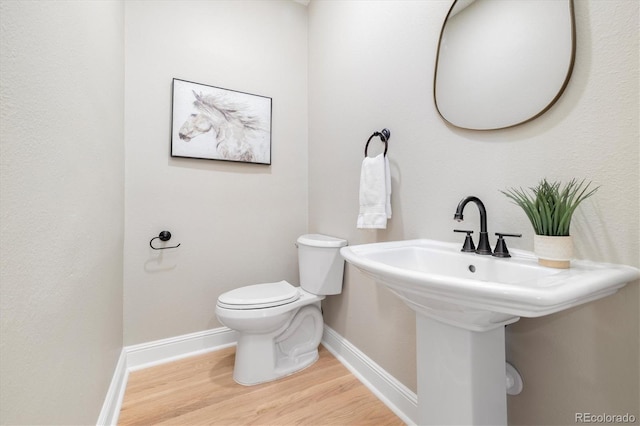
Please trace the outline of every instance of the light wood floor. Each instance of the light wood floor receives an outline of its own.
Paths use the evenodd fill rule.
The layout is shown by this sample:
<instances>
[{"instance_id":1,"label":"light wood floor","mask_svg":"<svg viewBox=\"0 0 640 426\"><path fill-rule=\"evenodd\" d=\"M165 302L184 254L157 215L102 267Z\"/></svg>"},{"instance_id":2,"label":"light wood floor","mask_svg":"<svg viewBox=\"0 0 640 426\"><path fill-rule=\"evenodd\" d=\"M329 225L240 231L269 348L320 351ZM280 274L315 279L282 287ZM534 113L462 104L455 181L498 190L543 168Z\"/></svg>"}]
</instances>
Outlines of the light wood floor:
<instances>
[{"instance_id":1,"label":"light wood floor","mask_svg":"<svg viewBox=\"0 0 640 426\"><path fill-rule=\"evenodd\" d=\"M230 348L130 373L119 419L119 425L158 425L162 424L187 425L398 425L404 424L331 354L321 345L319 360L309 368L280 380L260 385L247 387L236 384L232 377L235 347Z\"/></svg>"}]
</instances>

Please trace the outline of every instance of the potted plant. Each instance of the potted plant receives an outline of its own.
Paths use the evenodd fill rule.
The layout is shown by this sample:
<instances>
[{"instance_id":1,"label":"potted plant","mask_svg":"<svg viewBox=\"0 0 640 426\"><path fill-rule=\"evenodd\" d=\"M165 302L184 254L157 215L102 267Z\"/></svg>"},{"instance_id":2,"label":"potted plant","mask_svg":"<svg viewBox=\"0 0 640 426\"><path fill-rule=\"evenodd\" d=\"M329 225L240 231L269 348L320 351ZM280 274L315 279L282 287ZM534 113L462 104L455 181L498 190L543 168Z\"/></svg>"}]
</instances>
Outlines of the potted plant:
<instances>
[{"instance_id":1,"label":"potted plant","mask_svg":"<svg viewBox=\"0 0 640 426\"><path fill-rule=\"evenodd\" d=\"M535 231L534 242L534 251L539 259L539 263L544 266L559 268L569 268L573 252L573 242L570 233L570 227L572 215L580 203L595 193L599 187L589 190L591 182L585 184L585 180L578 182L575 178L563 186L558 182L549 183L546 178L533 187L529 188L533 194L522 189L510 188L501 192L522 208L528 217Z\"/></svg>"}]
</instances>

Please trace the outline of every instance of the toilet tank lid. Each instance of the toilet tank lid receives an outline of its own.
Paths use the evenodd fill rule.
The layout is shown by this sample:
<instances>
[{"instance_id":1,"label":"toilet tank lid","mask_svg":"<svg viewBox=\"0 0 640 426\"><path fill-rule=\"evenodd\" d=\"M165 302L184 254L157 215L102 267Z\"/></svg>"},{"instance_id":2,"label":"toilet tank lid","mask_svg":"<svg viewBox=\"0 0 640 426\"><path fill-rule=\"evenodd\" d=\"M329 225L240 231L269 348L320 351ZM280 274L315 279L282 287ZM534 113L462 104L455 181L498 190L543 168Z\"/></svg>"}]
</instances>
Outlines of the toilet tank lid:
<instances>
[{"instance_id":1,"label":"toilet tank lid","mask_svg":"<svg viewBox=\"0 0 640 426\"><path fill-rule=\"evenodd\" d=\"M324 235L320 234L306 234L301 236L297 239L297 243L302 245L314 247L331 248L337 248L345 246L349 243L346 240L339 238Z\"/></svg>"}]
</instances>

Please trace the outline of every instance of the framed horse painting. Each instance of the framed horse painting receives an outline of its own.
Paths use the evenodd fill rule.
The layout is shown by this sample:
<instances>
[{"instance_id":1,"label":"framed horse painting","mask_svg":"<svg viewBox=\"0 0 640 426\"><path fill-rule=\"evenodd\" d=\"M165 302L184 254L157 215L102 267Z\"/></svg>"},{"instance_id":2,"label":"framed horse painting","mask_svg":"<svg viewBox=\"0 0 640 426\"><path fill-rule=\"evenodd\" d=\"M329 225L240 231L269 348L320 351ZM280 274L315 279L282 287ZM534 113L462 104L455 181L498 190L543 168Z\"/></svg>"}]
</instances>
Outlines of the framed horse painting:
<instances>
[{"instance_id":1,"label":"framed horse painting","mask_svg":"<svg viewBox=\"0 0 640 426\"><path fill-rule=\"evenodd\" d=\"M271 165L271 122L272 98L187 81L173 78L173 87L171 157L182 157L263 164Z\"/></svg>"}]
</instances>

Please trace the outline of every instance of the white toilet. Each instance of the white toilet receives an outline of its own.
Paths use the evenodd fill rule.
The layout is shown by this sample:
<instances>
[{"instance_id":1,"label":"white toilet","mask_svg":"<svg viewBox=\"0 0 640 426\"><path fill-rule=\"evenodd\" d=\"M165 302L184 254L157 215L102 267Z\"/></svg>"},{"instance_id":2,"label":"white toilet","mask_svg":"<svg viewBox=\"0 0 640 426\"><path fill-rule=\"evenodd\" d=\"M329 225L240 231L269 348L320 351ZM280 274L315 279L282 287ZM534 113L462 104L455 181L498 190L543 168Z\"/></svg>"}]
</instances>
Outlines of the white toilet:
<instances>
[{"instance_id":1,"label":"white toilet","mask_svg":"<svg viewBox=\"0 0 640 426\"><path fill-rule=\"evenodd\" d=\"M348 244L346 240L318 234L307 234L297 238L300 287L295 287L285 281L252 285L235 289L220 295L216 307L216 315L221 323L239 334L236 351L234 371L234 380L241 385L254 385L278 379L310 366L318 359L318 348L323 332L323 321L320 302L327 295L341 294L342 289L344 262L338 251Z\"/></svg>"}]
</instances>

